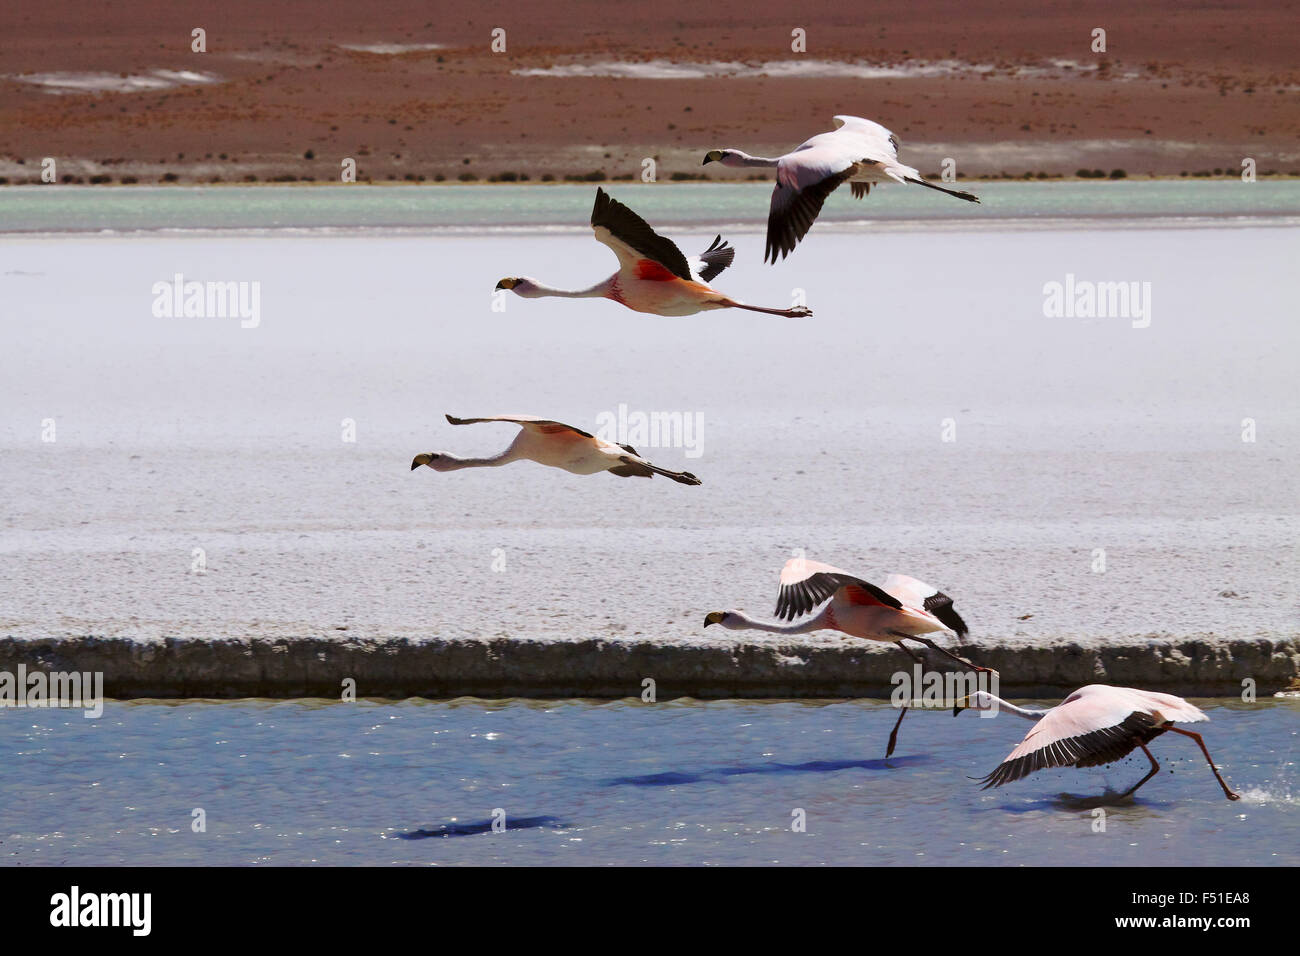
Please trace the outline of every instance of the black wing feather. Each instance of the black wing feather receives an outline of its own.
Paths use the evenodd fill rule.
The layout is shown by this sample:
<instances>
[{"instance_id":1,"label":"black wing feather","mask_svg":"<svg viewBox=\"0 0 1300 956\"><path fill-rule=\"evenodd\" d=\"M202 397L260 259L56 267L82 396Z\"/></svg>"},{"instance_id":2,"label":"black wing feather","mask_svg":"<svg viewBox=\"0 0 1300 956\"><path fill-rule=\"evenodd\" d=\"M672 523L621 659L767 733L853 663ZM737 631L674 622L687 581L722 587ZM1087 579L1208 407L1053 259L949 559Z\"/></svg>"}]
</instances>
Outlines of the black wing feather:
<instances>
[{"instance_id":1,"label":"black wing feather","mask_svg":"<svg viewBox=\"0 0 1300 956\"><path fill-rule=\"evenodd\" d=\"M730 246L718 235L710 246L699 257L706 265L700 272L700 278L707 283L731 265L735 256L735 250Z\"/></svg>"},{"instance_id":2,"label":"black wing feather","mask_svg":"<svg viewBox=\"0 0 1300 956\"><path fill-rule=\"evenodd\" d=\"M687 281L693 281L687 259L674 243L657 233L638 215L623 204L611 198L602 188L598 189L591 217L592 228L602 226L641 255L658 263L678 277Z\"/></svg>"},{"instance_id":3,"label":"black wing feather","mask_svg":"<svg viewBox=\"0 0 1300 956\"><path fill-rule=\"evenodd\" d=\"M818 572L803 580L780 588L775 613L778 619L792 620L807 613L819 604L828 599L843 586L850 585L861 587L886 606L899 609L902 603L878 587L851 575L826 572Z\"/></svg>"},{"instance_id":4,"label":"black wing feather","mask_svg":"<svg viewBox=\"0 0 1300 956\"><path fill-rule=\"evenodd\" d=\"M1121 759L1163 732L1163 727L1158 726L1154 718L1144 712L1133 712L1120 725L1061 740L1015 759L1005 761L981 781L986 789L1016 781L1040 769L1069 766L1088 767L1104 765Z\"/></svg>"},{"instance_id":5,"label":"black wing feather","mask_svg":"<svg viewBox=\"0 0 1300 956\"><path fill-rule=\"evenodd\" d=\"M930 612L940 621L960 637L964 637L968 632L969 628L954 608L952 598L941 592L936 592L924 599L924 610Z\"/></svg>"},{"instance_id":6,"label":"black wing feather","mask_svg":"<svg viewBox=\"0 0 1300 956\"><path fill-rule=\"evenodd\" d=\"M846 169L802 190L796 191L789 204L779 211L775 208L770 211L766 240L765 261L777 262L779 252L781 259L789 254L810 229L820 211L827 196L853 174L853 165ZM776 192L792 189L778 182L775 187Z\"/></svg>"}]
</instances>

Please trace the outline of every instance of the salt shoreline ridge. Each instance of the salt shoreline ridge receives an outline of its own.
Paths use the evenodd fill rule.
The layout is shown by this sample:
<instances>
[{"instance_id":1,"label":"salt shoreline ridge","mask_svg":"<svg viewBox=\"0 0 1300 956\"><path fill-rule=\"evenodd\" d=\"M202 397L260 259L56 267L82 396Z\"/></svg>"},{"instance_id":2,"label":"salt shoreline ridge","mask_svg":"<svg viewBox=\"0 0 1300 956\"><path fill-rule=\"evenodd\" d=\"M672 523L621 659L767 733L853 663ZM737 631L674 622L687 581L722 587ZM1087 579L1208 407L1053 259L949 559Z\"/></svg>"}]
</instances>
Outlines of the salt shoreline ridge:
<instances>
[{"instance_id":1,"label":"salt shoreline ridge","mask_svg":"<svg viewBox=\"0 0 1300 956\"><path fill-rule=\"evenodd\" d=\"M711 641L685 643L597 638L572 640L396 638L164 639L157 641L82 636L47 639L0 637L0 670L104 672L104 694L110 698L339 698L345 678L355 679L357 698L640 698L643 678L653 678L657 699L798 698L889 698L895 672L912 672L913 662L891 647L854 643L809 645L772 641ZM1279 638L1067 639L1032 645L1009 641L984 641L950 648L1000 672L1002 695L1051 697L1091 682L1135 686L1190 696L1240 697L1244 678L1254 679L1258 696L1269 696L1300 674L1300 636Z\"/></svg>"}]
</instances>

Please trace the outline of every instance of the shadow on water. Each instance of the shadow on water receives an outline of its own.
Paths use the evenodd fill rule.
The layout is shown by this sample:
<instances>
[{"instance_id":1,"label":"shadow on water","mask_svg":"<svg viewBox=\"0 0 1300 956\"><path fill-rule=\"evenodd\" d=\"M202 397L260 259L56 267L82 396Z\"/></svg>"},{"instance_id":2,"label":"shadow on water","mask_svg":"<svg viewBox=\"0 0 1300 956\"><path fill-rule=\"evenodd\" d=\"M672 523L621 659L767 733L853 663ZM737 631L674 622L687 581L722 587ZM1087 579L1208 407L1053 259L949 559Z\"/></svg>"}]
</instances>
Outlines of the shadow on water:
<instances>
[{"instance_id":1,"label":"shadow on water","mask_svg":"<svg viewBox=\"0 0 1300 956\"><path fill-rule=\"evenodd\" d=\"M701 782L720 781L733 776L753 774L826 773L850 769L887 770L929 763L935 759L928 755L913 755L886 759L813 761L797 764L770 763L757 765L717 768L694 772L673 772L616 778L605 782L601 786L670 786ZM469 836L493 832L493 819L465 823L450 822L416 830L396 833L397 838L408 840ZM564 829L569 825L556 816L541 815L529 817L505 817L504 826L505 830L539 829Z\"/></svg>"},{"instance_id":2,"label":"shadow on water","mask_svg":"<svg viewBox=\"0 0 1300 956\"><path fill-rule=\"evenodd\" d=\"M1089 811L1099 808L1123 807L1143 811L1151 811L1170 808L1174 805L1168 802L1147 800L1134 795L1124 795L1122 791L1107 790L1101 794L1084 795L1064 793L1016 804L1006 803L995 808L1011 813L1018 813L1052 811L1068 811L1072 812Z\"/></svg>"},{"instance_id":3,"label":"shadow on water","mask_svg":"<svg viewBox=\"0 0 1300 956\"><path fill-rule=\"evenodd\" d=\"M493 820L489 820L467 823L454 822L441 824L430 828L396 833L397 838L409 840L468 836L492 832ZM563 829L568 825L556 817L548 815L541 815L530 817L505 817L504 830L535 829L540 828Z\"/></svg>"},{"instance_id":4,"label":"shadow on water","mask_svg":"<svg viewBox=\"0 0 1300 956\"><path fill-rule=\"evenodd\" d=\"M703 782L718 782L728 777L751 774L815 773L835 772L848 769L887 770L929 763L935 759L928 755L913 755L883 759L861 760L815 761L796 764L769 763L756 765L710 769L696 772L666 772L646 775L615 778L605 782L602 786L672 786Z\"/></svg>"}]
</instances>

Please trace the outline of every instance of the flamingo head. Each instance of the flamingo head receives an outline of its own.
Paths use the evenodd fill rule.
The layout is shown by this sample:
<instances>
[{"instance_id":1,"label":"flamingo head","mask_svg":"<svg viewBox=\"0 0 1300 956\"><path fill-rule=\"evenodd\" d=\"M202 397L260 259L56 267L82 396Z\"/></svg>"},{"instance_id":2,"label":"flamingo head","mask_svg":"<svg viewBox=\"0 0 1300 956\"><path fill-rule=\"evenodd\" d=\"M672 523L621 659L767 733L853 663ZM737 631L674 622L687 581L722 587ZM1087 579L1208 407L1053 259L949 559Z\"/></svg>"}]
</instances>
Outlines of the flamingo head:
<instances>
[{"instance_id":1,"label":"flamingo head","mask_svg":"<svg viewBox=\"0 0 1300 956\"><path fill-rule=\"evenodd\" d=\"M436 471L452 470L453 464L447 455L439 453L422 453L415 456L410 466L412 471L421 466L426 466Z\"/></svg>"},{"instance_id":2,"label":"flamingo head","mask_svg":"<svg viewBox=\"0 0 1300 956\"><path fill-rule=\"evenodd\" d=\"M705 627L715 624L719 624L725 628L736 629L733 623L735 616L733 612L725 611L715 611L709 613L706 617L704 623Z\"/></svg>"},{"instance_id":3,"label":"flamingo head","mask_svg":"<svg viewBox=\"0 0 1300 956\"><path fill-rule=\"evenodd\" d=\"M971 709L980 711L997 710L998 706L995 699L985 691L977 691L965 697L959 698L955 703L953 709L953 716L957 716L962 710Z\"/></svg>"},{"instance_id":4,"label":"flamingo head","mask_svg":"<svg viewBox=\"0 0 1300 956\"><path fill-rule=\"evenodd\" d=\"M705 156L701 165L706 165L712 162L719 162L725 166L738 165L741 155L738 150L728 148L719 150L717 149L709 151Z\"/></svg>"},{"instance_id":5,"label":"flamingo head","mask_svg":"<svg viewBox=\"0 0 1300 956\"><path fill-rule=\"evenodd\" d=\"M495 287L496 291L505 290L512 290L515 294L525 297L533 296L537 291L536 281L526 277L508 277L500 280Z\"/></svg>"}]
</instances>

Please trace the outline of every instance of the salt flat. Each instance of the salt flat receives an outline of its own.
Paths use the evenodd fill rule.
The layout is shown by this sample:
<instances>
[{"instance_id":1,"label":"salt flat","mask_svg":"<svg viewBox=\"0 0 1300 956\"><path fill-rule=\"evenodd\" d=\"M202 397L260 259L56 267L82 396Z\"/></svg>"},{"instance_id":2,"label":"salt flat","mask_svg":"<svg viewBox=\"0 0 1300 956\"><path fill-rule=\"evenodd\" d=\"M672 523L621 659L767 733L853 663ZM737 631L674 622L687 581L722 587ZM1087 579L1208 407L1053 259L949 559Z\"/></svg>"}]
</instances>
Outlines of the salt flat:
<instances>
[{"instance_id":1,"label":"salt flat","mask_svg":"<svg viewBox=\"0 0 1300 956\"><path fill-rule=\"evenodd\" d=\"M493 312L491 291L499 277L525 274L580 287L613 270L611 255L579 235L414 236L11 237L0 242L3 361L0 389L0 483L6 504L0 540L0 635L23 637L409 636L701 640L704 612L732 607L770 611L778 568L796 549L870 577L901 570L943 587L972 626L972 640L1127 639L1145 636L1296 637L1297 449L1295 228L1284 226L1130 230L1084 226L1030 231L817 232L782 266L761 266L761 235L737 233L738 263L715 283L749 302L784 305L801 288L816 316L802 321L724 312L672 320L634 314L606 301L507 301ZM584 479L530 465L446 474L408 470L416 452L492 453L510 440L512 425L449 426L441 416L535 413L589 428L623 403L629 412L678 412L700 422L698 448L640 447L652 461L699 474L702 487L601 475ZM152 286L179 273L192 280L260 282L261 319L155 317ZM1043 287L1065 279L1150 282L1150 320L1045 317ZM713 238L697 232L682 239L688 250Z\"/></svg>"}]
</instances>

